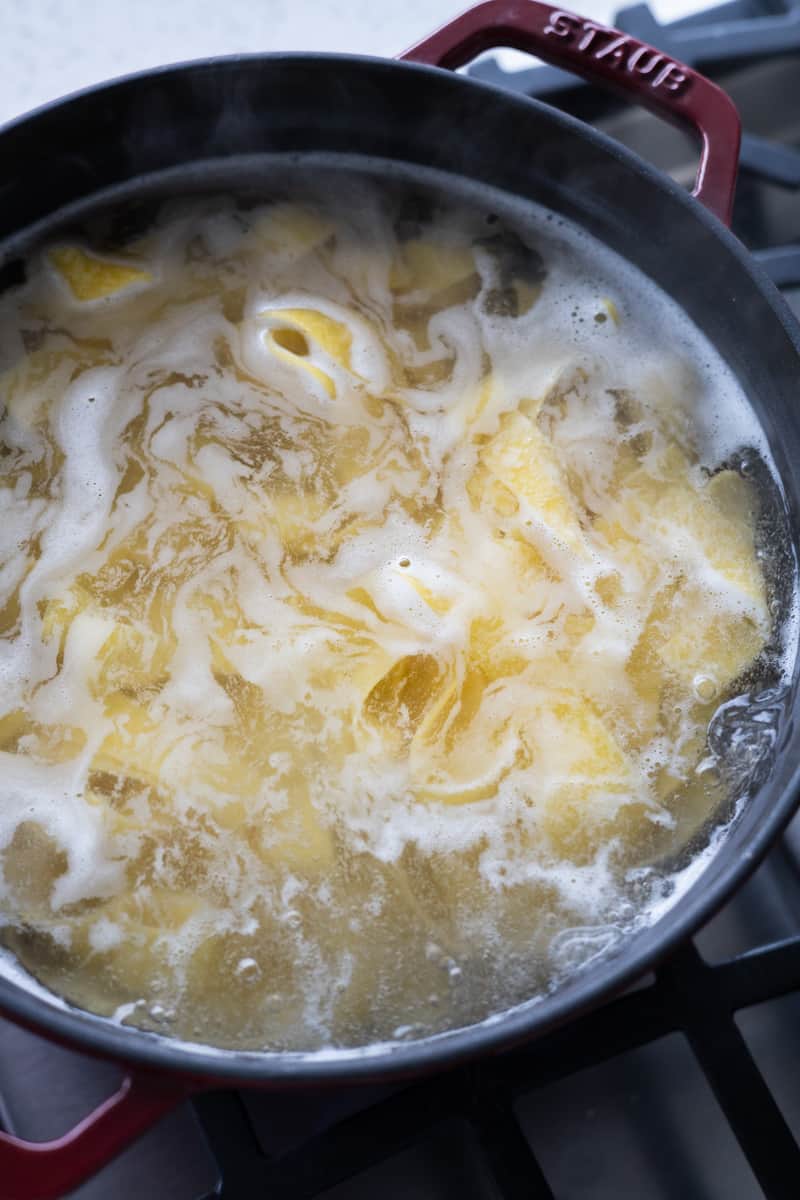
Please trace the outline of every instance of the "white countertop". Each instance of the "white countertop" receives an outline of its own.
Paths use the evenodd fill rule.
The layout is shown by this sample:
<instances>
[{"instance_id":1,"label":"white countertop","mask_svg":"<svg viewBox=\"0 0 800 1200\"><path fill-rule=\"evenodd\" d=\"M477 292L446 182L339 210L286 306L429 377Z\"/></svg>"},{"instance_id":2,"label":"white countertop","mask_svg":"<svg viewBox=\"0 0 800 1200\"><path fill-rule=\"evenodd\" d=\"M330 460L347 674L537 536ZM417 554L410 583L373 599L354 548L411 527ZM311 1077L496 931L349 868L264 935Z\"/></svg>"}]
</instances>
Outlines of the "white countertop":
<instances>
[{"instance_id":1,"label":"white countertop","mask_svg":"<svg viewBox=\"0 0 800 1200\"><path fill-rule=\"evenodd\" d=\"M109 78L156 65L214 55L256 51L301 50L348 52L393 56L465 8L469 0L0 0L0 23L3 51L0 78L0 123L56 97ZM578 0L576 7L588 17L609 22L625 0ZM660 0L653 6L662 20L702 6L701 0ZM516 55L507 62L526 60Z\"/></svg>"}]
</instances>

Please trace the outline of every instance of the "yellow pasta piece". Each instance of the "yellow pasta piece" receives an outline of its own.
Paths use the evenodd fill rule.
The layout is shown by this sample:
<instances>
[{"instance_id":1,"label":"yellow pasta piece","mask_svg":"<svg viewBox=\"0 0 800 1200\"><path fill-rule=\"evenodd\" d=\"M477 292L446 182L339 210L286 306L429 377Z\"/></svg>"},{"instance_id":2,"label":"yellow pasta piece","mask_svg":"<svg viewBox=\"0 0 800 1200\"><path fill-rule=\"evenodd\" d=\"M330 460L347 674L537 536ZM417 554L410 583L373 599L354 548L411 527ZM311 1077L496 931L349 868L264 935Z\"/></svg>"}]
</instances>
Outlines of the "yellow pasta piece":
<instances>
[{"instance_id":1,"label":"yellow pasta piece","mask_svg":"<svg viewBox=\"0 0 800 1200\"><path fill-rule=\"evenodd\" d=\"M150 714L147 706L122 693L115 693L106 698L104 704L104 714L114 728L103 740L90 765L91 770L108 772L155 787L159 781L159 774L165 751L160 736L164 729Z\"/></svg>"},{"instance_id":2,"label":"yellow pasta piece","mask_svg":"<svg viewBox=\"0 0 800 1200\"><path fill-rule=\"evenodd\" d=\"M311 801L295 794L288 809L278 812L270 812L265 815L261 851L262 857L276 865L298 872L313 873L330 866L334 858L335 850L334 841L330 830L323 822Z\"/></svg>"},{"instance_id":3,"label":"yellow pasta piece","mask_svg":"<svg viewBox=\"0 0 800 1200\"><path fill-rule=\"evenodd\" d=\"M393 292L400 293L420 291L435 295L473 278L476 273L474 255L469 247L462 245L450 245L440 242L431 242L420 239L413 239L404 243L390 270L389 285Z\"/></svg>"},{"instance_id":4,"label":"yellow pasta piece","mask_svg":"<svg viewBox=\"0 0 800 1200\"><path fill-rule=\"evenodd\" d=\"M326 313L311 309L289 309L278 310L276 315L309 338L311 342L320 348L338 365L346 369L350 369L350 351L352 340L352 333L346 324L331 317Z\"/></svg>"},{"instance_id":5,"label":"yellow pasta piece","mask_svg":"<svg viewBox=\"0 0 800 1200\"><path fill-rule=\"evenodd\" d=\"M439 615L444 615L452 609L454 603L454 599L443 594L438 594L433 588L428 586L421 580L412 574L404 572L403 579L433 612Z\"/></svg>"},{"instance_id":6,"label":"yellow pasta piece","mask_svg":"<svg viewBox=\"0 0 800 1200\"><path fill-rule=\"evenodd\" d=\"M336 394L336 386L333 379L325 372L311 362L306 360L306 353L303 349L299 351L282 345L276 338L272 338L275 346L274 351L279 358L300 370L320 385L329 398L333 399Z\"/></svg>"},{"instance_id":7,"label":"yellow pasta piece","mask_svg":"<svg viewBox=\"0 0 800 1200\"><path fill-rule=\"evenodd\" d=\"M584 551L584 538L575 506L553 449L534 423L517 412L502 418L500 430L481 453L481 460L491 473L524 504L531 515L572 550Z\"/></svg>"},{"instance_id":8,"label":"yellow pasta piece","mask_svg":"<svg viewBox=\"0 0 800 1200\"><path fill-rule=\"evenodd\" d=\"M113 296L135 285L152 282L152 275L147 269L100 258L76 246L56 246L47 251L49 260L76 299L82 302L88 302Z\"/></svg>"},{"instance_id":9,"label":"yellow pasta piece","mask_svg":"<svg viewBox=\"0 0 800 1200\"><path fill-rule=\"evenodd\" d=\"M263 315L270 320L269 336L273 353L283 361L307 373L324 388L329 397L333 398L336 393L336 385L332 376L311 360L310 355L315 351L320 351L332 361L335 366L346 370L350 369L350 349L352 341L352 334L345 324L319 311L308 309L287 309L268 309Z\"/></svg>"},{"instance_id":10,"label":"yellow pasta piece","mask_svg":"<svg viewBox=\"0 0 800 1200\"><path fill-rule=\"evenodd\" d=\"M572 773L576 776L601 781L605 779L629 779L629 769L626 757L607 725L602 721L587 703L577 696L554 701L551 707L552 714L558 724L558 744L553 747L563 765L565 773Z\"/></svg>"},{"instance_id":11,"label":"yellow pasta piece","mask_svg":"<svg viewBox=\"0 0 800 1200\"><path fill-rule=\"evenodd\" d=\"M642 801L642 787L624 751L608 726L584 699L568 696L557 701L539 716L539 730L531 729L530 734L535 741L534 763L540 756L549 775L561 775L564 781L547 799L542 810L539 828L558 857L581 862L594 858L599 839L614 836L614 826L626 829L625 838L634 843L649 827L647 803Z\"/></svg>"},{"instance_id":12,"label":"yellow pasta piece","mask_svg":"<svg viewBox=\"0 0 800 1200\"><path fill-rule=\"evenodd\" d=\"M276 782L277 794L288 793L290 802L283 808L268 802L257 807L252 802L242 806L238 801L215 807L215 818L222 826L243 835L262 860L274 867L312 874L330 865L334 857L334 840L330 829L306 793L302 764L298 764ZM259 790L269 786L269 777L262 769L256 782ZM227 778L234 772L243 780L246 769L238 772L233 767Z\"/></svg>"},{"instance_id":13,"label":"yellow pasta piece","mask_svg":"<svg viewBox=\"0 0 800 1200\"><path fill-rule=\"evenodd\" d=\"M487 697L487 690L499 672L498 662L493 662L493 670L487 669L487 646L494 643L498 628L497 622L483 621L473 624L472 644L476 653L459 679L451 666L423 713L409 747L409 774L412 788L417 800L457 805L477 802L496 796L503 780L515 769L528 765L528 750L520 733L521 723L518 714L510 710L499 693Z\"/></svg>"},{"instance_id":14,"label":"yellow pasta piece","mask_svg":"<svg viewBox=\"0 0 800 1200\"><path fill-rule=\"evenodd\" d=\"M451 680L450 674L441 661L431 654L421 653L400 658L374 685L365 699L363 710L368 721L381 728L383 735L398 752L406 747L417 731L430 707L435 706L442 690L446 690Z\"/></svg>"},{"instance_id":15,"label":"yellow pasta piece","mask_svg":"<svg viewBox=\"0 0 800 1200\"><path fill-rule=\"evenodd\" d=\"M255 224L253 230L256 240L270 250L296 255L308 253L328 241L335 232L335 225L331 220L310 207L286 203L273 205Z\"/></svg>"},{"instance_id":16,"label":"yellow pasta piece","mask_svg":"<svg viewBox=\"0 0 800 1200\"><path fill-rule=\"evenodd\" d=\"M610 548L619 567L624 569L631 582L631 590L650 589L658 580L661 567L659 555L653 548L637 536L635 529L623 514L622 519L616 520L600 516L592 524L593 537Z\"/></svg>"},{"instance_id":17,"label":"yellow pasta piece","mask_svg":"<svg viewBox=\"0 0 800 1200\"><path fill-rule=\"evenodd\" d=\"M754 503L751 485L734 471L720 471L700 486L692 480L690 462L677 446L673 445L659 458L655 472L639 468L626 481L623 503L631 513L631 525L635 528L638 521L647 522L647 531L668 538L693 538L703 558L733 587L763 612L765 599L763 574L755 557L754 536Z\"/></svg>"},{"instance_id":18,"label":"yellow pasta piece","mask_svg":"<svg viewBox=\"0 0 800 1200\"><path fill-rule=\"evenodd\" d=\"M695 677L709 676L720 695L751 664L764 646L766 627L749 616L715 609L699 589L687 586L673 603L669 618L663 631L664 639L657 644L657 653L661 661L684 686L691 685Z\"/></svg>"},{"instance_id":19,"label":"yellow pasta piece","mask_svg":"<svg viewBox=\"0 0 800 1200\"><path fill-rule=\"evenodd\" d=\"M716 473L703 488L693 506L682 496L676 496L669 514L676 522L682 521L695 537L712 568L743 596L753 603L756 618L764 624L768 618L764 577L755 555L753 497L751 486L735 472L729 470Z\"/></svg>"},{"instance_id":20,"label":"yellow pasta piece","mask_svg":"<svg viewBox=\"0 0 800 1200\"><path fill-rule=\"evenodd\" d=\"M508 714L494 721L490 712L480 711L480 696L486 684L486 679L475 673L466 677L460 694L452 697L446 709L442 706L420 731L410 747L409 768L412 787L417 799L451 805L474 803L495 797L502 783L514 769L526 765L526 750L520 739L517 725ZM448 717L456 714L456 702L467 709L462 728L447 729Z\"/></svg>"},{"instance_id":21,"label":"yellow pasta piece","mask_svg":"<svg viewBox=\"0 0 800 1200\"><path fill-rule=\"evenodd\" d=\"M115 896L76 922L72 952L94 961L99 994L110 998L113 1007L123 1001L152 997L154 984L162 978L162 972L169 971L170 938L181 934L190 922L213 916L213 910L209 904L192 892L184 890L169 890L164 886L139 886L134 893ZM99 970L97 959L104 965Z\"/></svg>"}]
</instances>

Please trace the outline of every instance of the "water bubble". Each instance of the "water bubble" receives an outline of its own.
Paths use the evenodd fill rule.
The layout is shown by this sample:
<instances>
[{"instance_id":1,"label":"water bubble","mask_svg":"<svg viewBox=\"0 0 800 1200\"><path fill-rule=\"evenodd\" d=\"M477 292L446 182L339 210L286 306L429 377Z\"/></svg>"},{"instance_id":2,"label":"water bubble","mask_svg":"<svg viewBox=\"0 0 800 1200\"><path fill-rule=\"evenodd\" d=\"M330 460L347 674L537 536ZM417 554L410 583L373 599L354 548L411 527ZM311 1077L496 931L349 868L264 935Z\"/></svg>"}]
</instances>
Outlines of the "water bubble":
<instances>
[{"instance_id":1,"label":"water bubble","mask_svg":"<svg viewBox=\"0 0 800 1200\"><path fill-rule=\"evenodd\" d=\"M698 673L694 678L692 684L693 691L697 699L703 702L710 702L716 697L718 690L718 686L716 681L712 676L702 673Z\"/></svg>"},{"instance_id":2,"label":"water bubble","mask_svg":"<svg viewBox=\"0 0 800 1200\"><path fill-rule=\"evenodd\" d=\"M257 961L251 957L243 957L237 964L235 970L235 975L243 981L248 983L255 982L261 978L261 969Z\"/></svg>"}]
</instances>

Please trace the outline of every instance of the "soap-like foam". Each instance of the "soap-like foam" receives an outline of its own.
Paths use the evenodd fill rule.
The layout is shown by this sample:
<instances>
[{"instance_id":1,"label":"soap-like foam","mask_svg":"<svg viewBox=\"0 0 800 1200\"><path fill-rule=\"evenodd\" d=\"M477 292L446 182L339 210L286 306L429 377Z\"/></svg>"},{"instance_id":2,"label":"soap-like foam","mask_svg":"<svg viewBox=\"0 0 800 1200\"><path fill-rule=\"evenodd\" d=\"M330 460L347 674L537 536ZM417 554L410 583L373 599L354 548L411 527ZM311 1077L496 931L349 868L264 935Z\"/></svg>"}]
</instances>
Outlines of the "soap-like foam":
<instances>
[{"instance_id":1,"label":"soap-like foam","mask_svg":"<svg viewBox=\"0 0 800 1200\"><path fill-rule=\"evenodd\" d=\"M25 291L4 298L4 319L43 336L54 357L42 385L33 356L6 376L6 444L16 452L4 495L15 536L2 568L20 612L0 644L7 697L0 824L10 942L41 977L97 1010L224 1044L302 1047L429 1033L514 1003L595 953L614 931L646 918L664 872L632 907L629 869L687 843L719 800L719 771L695 794L706 721L771 636L764 576L755 556L747 490L733 471L713 473L747 447L769 465L764 438L734 377L674 305L617 258L551 215L484 193L481 207L428 207L410 221L396 192L355 180L260 207L215 200L181 202L114 262L132 255L151 279L108 299L77 301L44 253ZM44 899L7 865L41 862L55 877ZM791 634L769 670L788 674L795 651ZM696 622L698 659L685 643L681 604ZM167 1000L155 1015L137 1001L155 985ZM425 951L433 936L457 977ZM643 645L654 663L630 668ZM662 691L649 696L647 669Z\"/></svg>"}]
</instances>

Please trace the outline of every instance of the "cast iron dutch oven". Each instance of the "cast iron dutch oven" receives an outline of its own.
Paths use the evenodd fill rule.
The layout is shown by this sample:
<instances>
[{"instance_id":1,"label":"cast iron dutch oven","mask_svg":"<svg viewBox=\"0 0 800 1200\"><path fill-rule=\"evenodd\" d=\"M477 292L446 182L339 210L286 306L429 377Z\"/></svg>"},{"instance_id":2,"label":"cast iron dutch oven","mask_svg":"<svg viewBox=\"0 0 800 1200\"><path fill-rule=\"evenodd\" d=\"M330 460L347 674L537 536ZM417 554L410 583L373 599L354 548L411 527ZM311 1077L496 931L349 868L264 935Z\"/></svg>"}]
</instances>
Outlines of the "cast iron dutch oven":
<instances>
[{"instance_id":1,"label":"cast iron dutch oven","mask_svg":"<svg viewBox=\"0 0 800 1200\"><path fill-rule=\"evenodd\" d=\"M333 55L255 55L197 62L146 72L80 93L16 121L0 132L0 242L80 199L162 170L239 155L341 153L442 170L535 200L570 218L640 268L679 302L735 371L761 420L782 480L793 544L800 526L800 407L795 400L800 371L800 330L777 292L726 228L733 200L740 135L739 118L730 99L706 78L632 38L534 0L486 0L395 61ZM505 1014L495 1022L373 1052L336 1058L194 1049L63 1006L0 977L0 1012L43 1035L125 1065L127 1076L118 1093L60 1141L35 1146L0 1134L0 1194L4 1200L41 1200L70 1191L190 1092L226 1085L275 1088L389 1079L438 1068L538 1036L595 1006L639 976L708 918L760 859L793 812L797 795L800 731L791 718L797 704L793 687L771 775L745 806L721 848L702 874L665 916L546 999ZM616 89L699 135L702 156L693 196L600 133L543 105L451 73L484 49L514 46Z\"/></svg>"}]
</instances>

